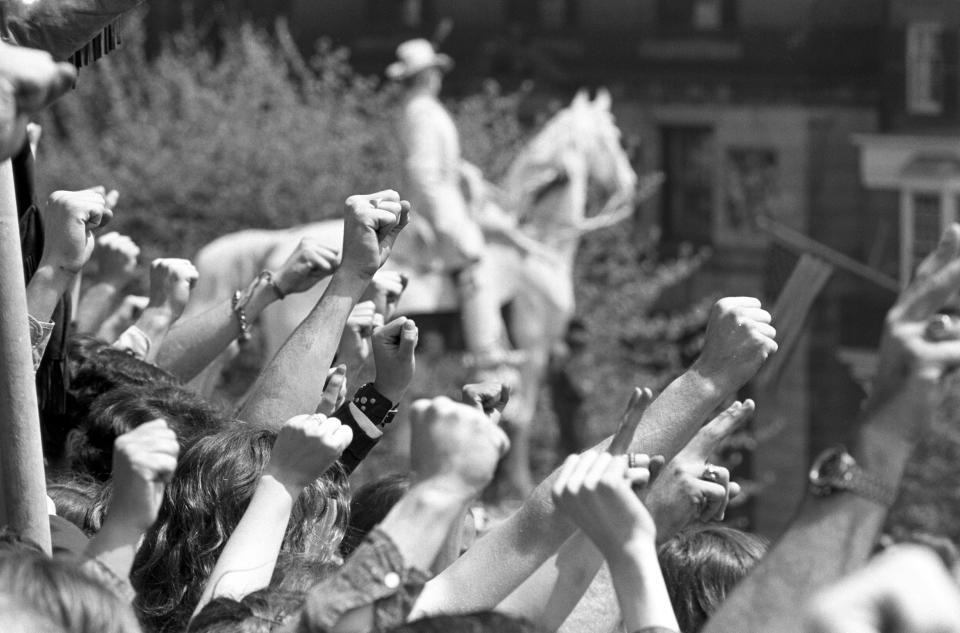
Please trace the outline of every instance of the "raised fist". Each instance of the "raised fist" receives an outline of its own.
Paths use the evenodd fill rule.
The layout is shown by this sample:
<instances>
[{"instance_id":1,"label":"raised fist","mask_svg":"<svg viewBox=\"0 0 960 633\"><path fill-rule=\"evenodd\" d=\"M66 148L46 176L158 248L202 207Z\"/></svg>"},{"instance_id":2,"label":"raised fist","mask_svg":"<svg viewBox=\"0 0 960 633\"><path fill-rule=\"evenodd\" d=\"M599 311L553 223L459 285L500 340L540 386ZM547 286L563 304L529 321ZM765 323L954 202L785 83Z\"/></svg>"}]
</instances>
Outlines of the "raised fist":
<instances>
[{"instance_id":1,"label":"raised fist","mask_svg":"<svg viewBox=\"0 0 960 633\"><path fill-rule=\"evenodd\" d=\"M344 222L344 237L341 269L361 277L369 281L388 258L396 238L408 221L410 206L408 202L400 200L398 193L392 189L368 195L355 195L347 198Z\"/></svg>"},{"instance_id":2,"label":"raised fist","mask_svg":"<svg viewBox=\"0 0 960 633\"><path fill-rule=\"evenodd\" d=\"M385 320L389 320L396 310L399 300L407 286L408 280L407 276L402 273L395 271L380 269L375 274L369 286L361 297L360 301L372 301L379 313L383 315Z\"/></svg>"},{"instance_id":3,"label":"raised fist","mask_svg":"<svg viewBox=\"0 0 960 633\"><path fill-rule=\"evenodd\" d=\"M291 491L292 496L296 497L302 489L317 479L333 465L353 439L352 430L335 418L329 418L322 414L296 416L285 423L278 433L265 474L271 475Z\"/></svg>"},{"instance_id":4,"label":"raised fist","mask_svg":"<svg viewBox=\"0 0 960 633\"><path fill-rule=\"evenodd\" d=\"M727 297L715 302L708 322L703 350L693 367L704 376L713 381L726 393L734 392L748 382L759 370L770 354L777 352L776 331L771 324L771 315L763 309L759 300L751 297Z\"/></svg>"},{"instance_id":5,"label":"raised fist","mask_svg":"<svg viewBox=\"0 0 960 633\"><path fill-rule=\"evenodd\" d=\"M110 508L110 519L121 521L142 531L150 527L156 519L163 497L164 488L176 469L179 446L176 435L163 420L155 420L143 424L117 438L114 443L112 477L114 485Z\"/></svg>"},{"instance_id":6,"label":"raised fist","mask_svg":"<svg viewBox=\"0 0 960 633\"><path fill-rule=\"evenodd\" d=\"M148 308L160 308L169 312L172 320L176 320L182 313L189 299L191 290L199 277L198 271L189 260L173 258L159 258L151 262L149 300Z\"/></svg>"},{"instance_id":7,"label":"raised fist","mask_svg":"<svg viewBox=\"0 0 960 633\"><path fill-rule=\"evenodd\" d=\"M69 90L76 79L76 68L67 63L57 63L48 52L13 46L0 42L0 161L5 160L20 150L24 141L28 117L43 108Z\"/></svg>"},{"instance_id":8,"label":"raised fist","mask_svg":"<svg viewBox=\"0 0 960 633\"><path fill-rule=\"evenodd\" d=\"M274 282L282 295L298 293L306 291L313 287L316 283L333 273L340 264L340 254L338 250L326 247L313 238L305 237L300 242L295 250L274 275Z\"/></svg>"},{"instance_id":9,"label":"raised fist","mask_svg":"<svg viewBox=\"0 0 960 633\"><path fill-rule=\"evenodd\" d=\"M107 205L103 194L93 190L81 191L57 191L51 194L41 212L45 238L40 266L50 266L56 274L74 276L80 271L90 258L94 249L93 229L109 221L113 214Z\"/></svg>"},{"instance_id":10,"label":"raised fist","mask_svg":"<svg viewBox=\"0 0 960 633\"><path fill-rule=\"evenodd\" d=\"M374 330L372 340L372 346L376 370L375 389L395 404L401 400L414 375L416 365L415 353L419 332L415 322L407 317L400 317Z\"/></svg>"},{"instance_id":11,"label":"raised fist","mask_svg":"<svg viewBox=\"0 0 960 633\"><path fill-rule=\"evenodd\" d=\"M504 431L493 423L481 410L469 405L456 403L445 397L438 397L431 400L418 400L411 406L411 462L419 481L431 480L445 487L447 491L466 501L478 495L492 480L498 461L509 450L509 441Z\"/></svg>"},{"instance_id":12,"label":"raised fist","mask_svg":"<svg viewBox=\"0 0 960 633\"><path fill-rule=\"evenodd\" d=\"M96 242L97 246L94 253L101 281L112 285L118 288L122 287L135 275L140 249L130 237L112 231L100 236Z\"/></svg>"}]
</instances>

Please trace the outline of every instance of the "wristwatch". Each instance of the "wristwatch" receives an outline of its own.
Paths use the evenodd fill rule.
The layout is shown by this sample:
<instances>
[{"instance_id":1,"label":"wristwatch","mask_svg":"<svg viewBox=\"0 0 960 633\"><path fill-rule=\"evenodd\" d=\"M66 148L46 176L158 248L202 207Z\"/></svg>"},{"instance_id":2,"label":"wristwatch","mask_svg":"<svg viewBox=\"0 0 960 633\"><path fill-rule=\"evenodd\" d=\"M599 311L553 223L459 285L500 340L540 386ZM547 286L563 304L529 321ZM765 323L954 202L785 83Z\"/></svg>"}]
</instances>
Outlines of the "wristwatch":
<instances>
[{"instance_id":1,"label":"wristwatch","mask_svg":"<svg viewBox=\"0 0 960 633\"><path fill-rule=\"evenodd\" d=\"M838 491L847 491L880 504L885 507L890 507L896 499L897 491L889 487L859 466L841 444L824 450L814 461L809 474L810 491L817 496L828 496Z\"/></svg>"}]
</instances>

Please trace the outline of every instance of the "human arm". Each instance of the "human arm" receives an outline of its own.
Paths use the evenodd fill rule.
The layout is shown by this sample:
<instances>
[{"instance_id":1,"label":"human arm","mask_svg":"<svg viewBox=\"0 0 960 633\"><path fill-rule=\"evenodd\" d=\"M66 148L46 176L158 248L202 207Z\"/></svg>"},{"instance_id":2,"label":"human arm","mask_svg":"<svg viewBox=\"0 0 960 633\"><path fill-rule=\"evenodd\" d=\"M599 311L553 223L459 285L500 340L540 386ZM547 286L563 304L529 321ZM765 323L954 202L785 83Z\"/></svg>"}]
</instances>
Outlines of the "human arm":
<instances>
[{"instance_id":1,"label":"human arm","mask_svg":"<svg viewBox=\"0 0 960 633\"><path fill-rule=\"evenodd\" d=\"M26 138L26 131L29 117L42 109L70 90L76 78L76 69L71 64L55 61L48 52L0 42L0 162L7 160L22 148Z\"/></svg>"},{"instance_id":2,"label":"human arm","mask_svg":"<svg viewBox=\"0 0 960 633\"><path fill-rule=\"evenodd\" d=\"M279 430L268 464L261 475L252 498L236 528L227 541L207 582L195 611L194 616L211 600L218 597L228 597L239 600L250 593L268 587L294 504L303 490L331 467L352 439L352 431L334 418L327 418L324 414L299 415L287 421Z\"/></svg>"},{"instance_id":3,"label":"human arm","mask_svg":"<svg viewBox=\"0 0 960 633\"><path fill-rule=\"evenodd\" d=\"M739 486L730 480L728 470L718 466L709 466L705 475L705 463L721 443L748 420L753 411L753 401L737 402L702 427L684 448L665 467L661 457L643 458L641 464L658 473L642 497L657 527L657 538L661 542L686 525L697 520L722 520L728 501L739 493ZM603 562L602 554L582 531L577 531L561 547L558 552L497 607L535 621L548 631L556 631L579 605L579 601L591 584L609 582L609 578L597 574ZM631 416L629 407L617 435L628 425ZM645 405L644 401L634 399L630 407ZM613 443L609 452L618 454Z\"/></svg>"},{"instance_id":4,"label":"human arm","mask_svg":"<svg viewBox=\"0 0 960 633\"><path fill-rule=\"evenodd\" d=\"M703 352L693 367L671 383L646 409L629 445L628 452L663 455L669 461L688 442L701 425L726 398L750 379L776 347L769 314L757 307L760 302L749 298L728 298L719 300L712 311ZM558 516L550 495L554 472L538 486L520 509L482 538L463 556L427 585L417 605L418 613L460 613L493 608L550 557L574 531L574 525ZM596 446L604 448L609 439Z\"/></svg>"},{"instance_id":5,"label":"human arm","mask_svg":"<svg viewBox=\"0 0 960 633\"><path fill-rule=\"evenodd\" d=\"M151 262L149 299L148 304L134 325L127 329L113 345L118 348L128 350L148 362L154 362L160 347L172 323L178 319L189 300L190 292L198 277L198 272L189 260L174 258L159 258Z\"/></svg>"},{"instance_id":6,"label":"human arm","mask_svg":"<svg viewBox=\"0 0 960 633\"><path fill-rule=\"evenodd\" d=\"M817 594L805 608L806 633L960 633L960 590L956 581L932 551L921 546L905 545L895 547L877 556L866 567L853 573Z\"/></svg>"},{"instance_id":7,"label":"human arm","mask_svg":"<svg viewBox=\"0 0 960 633\"><path fill-rule=\"evenodd\" d=\"M345 324L350 312L375 273L388 257L394 241L408 221L409 203L399 201L399 195L392 190L369 195L355 195L347 199L344 226L343 260L340 267L333 275L322 297L307 317L296 329L259 375L239 413L240 419L263 424L275 424L277 417L283 418L314 410L319 400L317 382L323 380L331 364Z\"/></svg>"},{"instance_id":8,"label":"human arm","mask_svg":"<svg viewBox=\"0 0 960 633\"><path fill-rule=\"evenodd\" d=\"M628 631L638 631L657 627L671 631L679 630L657 557L656 546L656 524L634 491L626 457L590 452L568 457L553 485L553 496L559 507L586 534L602 553L609 567L625 626Z\"/></svg>"},{"instance_id":9,"label":"human arm","mask_svg":"<svg viewBox=\"0 0 960 633\"><path fill-rule=\"evenodd\" d=\"M97 246L94 252L94 260L98 274L96 281L85 291L77 308L77 313L75 317L76 329L78 333L93 333L112 313L120 292L135 275L140 248L128 237L112 231L97 238Z\"/></svg>"},{"instance_id":10,"label":"human arm","mask_svg":"<svg viewBox=\"0 0 960 633\"><path fill-rule=\"evenodd\" d=\"M235 340L243 333L232 297L204 312L180 319L172 326L158 349L157 365L186 381L192 380ZM246 321L252 325L267 306L288 295L306 291L335 270L339 263L339 251L324 246L309 238L303 238L293 252L276 273L267 271L257 276L240 295L236 305L243 310Z\"/></svg>"},{"instance_id":11,"label":"human arm","mask_svg":"<svg viewBox=\"0 0 960 633\"><path fill-rule=\"evenodd\" d=\"M365 631L402 623L410 606L408 601L387 613L376 607L378 602L404 590L404 579L409 576L407 570L426 570L433 564L444 542L465 508L491 480L497 463L509 445L506 435L486 416L472 407L441 398L418 401L411 407L412 455L418 455L415 478L410 490L391 510L375 531L387 539L394 553L394 566L403 566L384 575L371 566L370 557L377 556L379 547L368 541L356 550L342 570L310 591L297 630L342 632ZM395 574L391 583L387 581L389 573Z\"/></svg>"},{"instance_id":12,"label":"human arm","mask_svg":"<svg viewBox=\"0 0 960 633\"><path fill-rule=\"evenodd\" d=\"M943 393L942 374L960 364L960 340L932 341L925 336L928 322L960 286L960 226L954 225L949 229L935 252L923 262L915 280L905 289L887 316L878 375L883 389L875 388L863 413L857 443L851 451L859 466L890 491L896 491L916 440L924 434ZM889 505L851 492L836 491L826 497L808 495L787 532L732 593L706 625L704 633L718 633L735 629L745 633L775 630L786 632L802 631L802 614L794 605L807 599L813 592L861 565L868 557L886 517Z\"/></svg>"},{"instance_id":13,"label":"human arm","mask_svg":"<svg viewBox=\"0 0 960 633\"><path fill-rule=\"evenodd\" d=\"M176 436L163 419L142 424L117 438L114 444L112 477L113 491L107 516L101 528L88 544L85 555L98 560L118 578L127 581L140 540L157 517L165 486L176 468L179 446Z\"/></svg>"}]
</instances>

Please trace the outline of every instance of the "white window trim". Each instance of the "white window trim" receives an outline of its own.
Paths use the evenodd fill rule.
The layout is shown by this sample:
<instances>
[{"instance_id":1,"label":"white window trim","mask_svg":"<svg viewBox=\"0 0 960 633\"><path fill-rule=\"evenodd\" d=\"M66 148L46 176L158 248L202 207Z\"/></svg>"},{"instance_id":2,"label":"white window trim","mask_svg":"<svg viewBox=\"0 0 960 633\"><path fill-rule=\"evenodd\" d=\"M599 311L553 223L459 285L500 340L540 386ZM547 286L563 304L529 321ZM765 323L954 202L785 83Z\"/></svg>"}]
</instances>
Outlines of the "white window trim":
<instances>
[{"instance_id":1,"label":"white window trim","mask_svg":"<svg viewBox=\"0 0 960 633\"><path fill-rule=\"evenodd\" d=\"M937 69L933 67L934 56L921 58L921 52L920 45L923 39L930 37L935 38L938 44L942 43L943 28L942 24L935 22L915 22L908 25L906 35L905 58L905 77L906 109L909 114L930 115L940 115L943 111L943 102L934 98L932 94L932 85L937 80L935 73ZM927 66L921 71L926 74L927 95L915 89L921 77L914 72L925 62ZM942 51L936 51L936 55L940 55L942 64Z\"/></svg>"}]
</instances>

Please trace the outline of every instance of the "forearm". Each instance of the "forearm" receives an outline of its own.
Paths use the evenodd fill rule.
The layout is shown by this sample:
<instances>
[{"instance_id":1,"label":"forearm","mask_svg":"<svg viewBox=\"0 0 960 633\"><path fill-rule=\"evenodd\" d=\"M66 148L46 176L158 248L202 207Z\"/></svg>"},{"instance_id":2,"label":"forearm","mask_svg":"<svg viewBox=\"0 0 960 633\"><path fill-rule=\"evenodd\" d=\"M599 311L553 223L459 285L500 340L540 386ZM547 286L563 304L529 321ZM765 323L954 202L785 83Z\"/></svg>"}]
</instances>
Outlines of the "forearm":
<instances>
[{"instance_id":1,"label":"forearm","mask_svg":"<svg viewBox=\"0 0 960 633\"><path fill-rule=\"evenodd\" d=\"M134 324L150 342L144 360L153 363L157 353L173 321L173 317L169 310L164 307L148 306Z\"/></svg>"},{"instance_id":2,"label":"forearm","mask_svg":"<svg viewBox=\"0 0 960 633\"><path fill-rule=\"evenodd\" d=\"M128 580L139 542L144 532L141 528L127 523L120 517L108 517L101 528L88 544L85 553L89 558L96 559L113 573L118 579Z\"/></svg>"},{"instance_id":3,"label":"forearm","mask_svg":"<svg viewBox=\"0 0 960 633\"><path fill-rule=\"evenodd\" d=\"M227 541L207 582L194 614L198 613L208 602L218 597L227 597L238 600L255 591L265 588L269 585L294 503L300 491L287 488L271 475L263 475L248 506L236 528Z\"/></svg>"},{"instance_id":4,"label":"forearm","mask_svg":"<svg viewBox=\"0 0 960 633\"><path fill-rule=\"evenodd\" d=\"M63 294L68 290L75 275L56 270L51 266L41 264L28 284L26 291L28 313L37 320L46 322L50 321Z\"/></svg>"},{"instance_id":5,"label":"forearm","mask_svg":"<svg viewBox=\"0 0 960 633\"><path fill-rule=\"evenodd\" d=\"M608 562L626 630L637 631L650 627L657 627L673 631L680 631L659 565L653 538L638 545L628 546L622 554L609 557Z\"/></svg>"},{"instance_id":6,"label":"forearm","mask_svg":"<svg viewBox=\"0 0 960 633\"><path fill-rule=\"evenodd\" d=\"M575 527L558 513L551 498L551 487L557 472L555 471L538 486L521 509L479 541L446 571L427 585L418 604L425 612L464 612L493 608L530 575L572 535ZM630 450L662 455L669 460L686 444L703 422L721 402L724 394L713 381L694 371L688 371L671 383L647 408ZM608 438L594 448L603 449L611 442ZM458 591L456 587L470 587L470 592Z\"/></svg>"},{"instance_id":7,"label":"forearm","mask_svg":"<svg viewBox=\"0 0 960 633\"><path fill-rule=\"evenodd\" d=\"M725 400L731 394L714 378L703 374L695 368L691 368L668 385L646 410L630 447L630 452L640 452L652 455L663 455L668 462L685 446L701 426Z\"/></svg>"},{"instance_id":8,"label":"forearm","mask_svg":"<svg viewBox=\"0 0 960 633\"><path fill-rule=\"evenodd\" d=\"M538 624L544 631L557 631L572 612L594 580L603 563L602 555L585 534L578 530L561 546L556 555L551 557L505 599L495 609L523 617Z\"/></svg>"},{"instance_id":9,"label":"forearm","mask_svg":"<svg viewBox=\"0 0 960 633\"><path fill-rule=\"evenodd\" d=\"M240 419L253 423L275 425L294 416L315 411L321 396L324 382L340 340L341 334L353 307L369 283L372 276L361 275L340 269L333 276L324 294L309 315L297 328L260 374L239 414Z\"/></svg>"},{"instance_id":10,"label":"forearm","mask_svg":"<svg viewBox=\"0 0 960 633\"><path fill-rule=\"evenodd\" d=\"M242 332L239 319L232 306L232 301L227 300L205 312L178 321L170 328L158 350L156 361L158 366L171 372L185 382L192 380L235 340ZM244 310L247 321L252 323L275 298L274 292L267 285L260 285L254 291Z\"/></svg>"},{"instance_id":11,"label":"forearm","mask_svg":"<svg viewBox=\"0 0 960 633\"><path fill-rule=\"evenodd\" d=\"M68 3L61 0L48 0L29 4L21 19L16 13L7 17L9 29L18 45L45 50L58 60L64 60L88 42L121 14L141 4L143 0L74 0Z\"/></svg>"},{"instance_id":12,"label":"forearm","mask_svg":"<svg viewBox=\"0 0 960 633\"><path fill-rule=\"evenodd\" d=\"M95 332L100 325L112 314L119 291L118 285L106 282L99 282L90 287L83 295L76 312L75 320L77 333L88 333Z\"/></svg>"}]
</instances>

